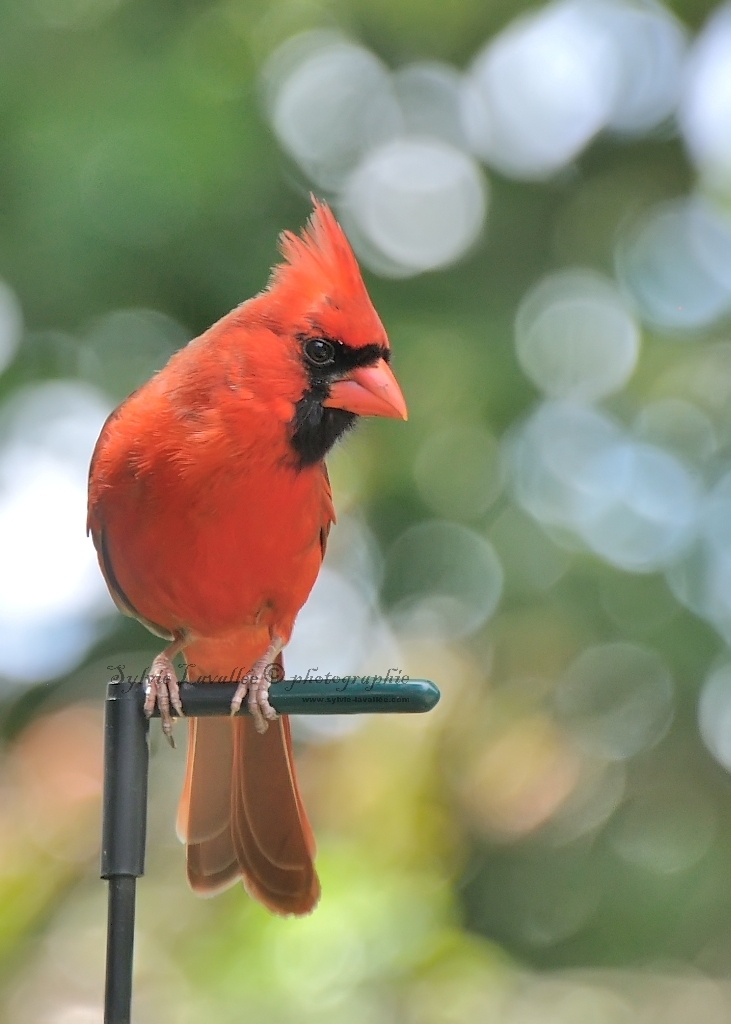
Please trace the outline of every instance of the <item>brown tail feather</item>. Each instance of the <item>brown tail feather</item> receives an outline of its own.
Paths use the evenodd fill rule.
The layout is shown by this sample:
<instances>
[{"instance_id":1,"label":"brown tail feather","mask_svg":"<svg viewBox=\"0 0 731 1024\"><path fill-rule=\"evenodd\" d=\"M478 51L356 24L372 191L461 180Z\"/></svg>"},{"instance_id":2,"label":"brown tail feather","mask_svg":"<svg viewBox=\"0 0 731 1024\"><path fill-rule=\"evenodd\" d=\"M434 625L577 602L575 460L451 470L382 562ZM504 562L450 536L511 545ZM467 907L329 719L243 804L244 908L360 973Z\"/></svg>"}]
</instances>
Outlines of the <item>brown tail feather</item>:
<instances>
[{"instance_id":1,"label":"brown tail feather","mask_svg":"<svg viewBox=\"0 0 731 1024\"><path fill-rule=\"evenodd\" d=\"M271 724L266 734L258 735L250 719L235 719L234 724L234 789L232 793L232 839L247 891L275 913L304 914L312 910L319 896L319 884L314 868L310 847L311 831L301 811L293 773L287 727L281 719Z\"/></svg>"},{"instance_id":2,"label":"brown tail feather","mask_svg":"<svg viewBox=\"0 0 731 1024\"><path fill-rule=\"evenodd\" d=\"M216 836L230 824L231 778L233 759L233 742L231 724L226 718L200 718L188 720L188 741L185 779L180 801L176 826L177 833L181 841L192 844L201 843Z\"/></svg>"},{"instance_id":3,"label":"brown tail feather","mask_svg":"<svg viewBox=\"0 0 731 1024\"><path fill-rule=\"evenodd\" d=\"M308 914L314 907L321 893L313 862L315 850L314 838L304 810L295 778L288 718L283 717L272 723L264 736L257 733L250 718L220 719L197 719L189 721L189 739L185 781L178 811L177 831L186 845L187 873L190 887L201 896L214 895L241 877L249 894L277 914Z\"/></svg>"},{"instance_id":4,"label":"brown tail feather","mask_svg":"<svg viewBox=\"0 0 731 1024\"><path fill-rule=\"evenodd\" d=\"M213 896L227 888L241 877L241 873L231 840L230 830L228 826L219 836L199 844L188 844L186 848L187 878L193 891L202 896Z\"/></svg>"}]
</instances>

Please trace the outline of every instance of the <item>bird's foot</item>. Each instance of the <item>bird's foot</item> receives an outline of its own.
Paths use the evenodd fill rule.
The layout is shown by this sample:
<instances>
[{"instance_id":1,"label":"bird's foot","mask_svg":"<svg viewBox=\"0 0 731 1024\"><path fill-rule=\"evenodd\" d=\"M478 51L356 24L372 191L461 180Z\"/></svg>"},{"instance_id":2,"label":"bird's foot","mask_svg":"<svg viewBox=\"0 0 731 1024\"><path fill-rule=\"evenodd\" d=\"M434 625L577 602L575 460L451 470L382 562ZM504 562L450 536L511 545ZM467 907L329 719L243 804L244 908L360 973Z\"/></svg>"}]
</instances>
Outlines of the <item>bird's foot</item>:
<instances>
[{"instance_id":1,"label":"bird's foot","mask_svg":"<svg viewBox=\"0 0 731 1024\"><path fill-rule=\"evenodd\" d=\"M277 681L279 677L279 666L275 660L281 651L283 645L280 639L275 638L266 652L255 664L238 686L231 703L231 715L235 714L239 711L244 698L247 697L248 710L253 720L256 731L261 734L267 731L269 721L277 720L278 714L269 702L268 693L272 681Z\"/></svg>"},{"instance_id":2,"label":"bird's foot","mask_svg":"<svg viewBox=\"0 0 731 1024\"><path fill-rule=\"evenodd\" d=\"M159 709L163 733L171 746L175 747L173 735L173 716L171 712L171 707L180 718L184 715L179 693L179 685L171 659L166 652L162 652L153 660L149 675L149 681L143 710L149 719L157 705Z\"/></svg>"}]
</instances>

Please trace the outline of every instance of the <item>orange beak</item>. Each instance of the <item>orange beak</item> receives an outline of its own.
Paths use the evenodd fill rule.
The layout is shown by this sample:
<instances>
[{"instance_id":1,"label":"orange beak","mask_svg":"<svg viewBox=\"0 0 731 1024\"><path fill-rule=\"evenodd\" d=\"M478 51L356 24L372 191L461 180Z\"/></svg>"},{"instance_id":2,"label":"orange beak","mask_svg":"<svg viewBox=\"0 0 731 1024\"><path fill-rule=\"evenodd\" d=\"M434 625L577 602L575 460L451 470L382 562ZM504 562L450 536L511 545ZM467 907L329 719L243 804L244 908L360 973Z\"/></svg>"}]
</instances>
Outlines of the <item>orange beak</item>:
<instances>
[{"instance_id":1,"label":"orange beak","mask_svg":"<svg viewBox=\"0 0 731 1024\"><path fill-rule=\"evenodd\" d=\"M351 372L347 378L331 385L329 397L322 403L326 407L331 407L361 415L379 416L406 420L408 416L405 401L398 384L390 368L384 360L380 359L375 366L358 368Z\"/></svg>"}]
</instances>

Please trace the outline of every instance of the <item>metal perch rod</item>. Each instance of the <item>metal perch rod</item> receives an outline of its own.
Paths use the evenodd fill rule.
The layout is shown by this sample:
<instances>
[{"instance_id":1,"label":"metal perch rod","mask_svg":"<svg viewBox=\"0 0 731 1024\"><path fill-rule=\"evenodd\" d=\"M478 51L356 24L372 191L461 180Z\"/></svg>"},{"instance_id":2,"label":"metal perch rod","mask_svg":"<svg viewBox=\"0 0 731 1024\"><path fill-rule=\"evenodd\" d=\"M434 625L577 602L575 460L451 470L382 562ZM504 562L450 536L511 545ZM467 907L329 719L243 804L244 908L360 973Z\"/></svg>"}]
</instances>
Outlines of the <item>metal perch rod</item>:
<instances>
[{"instance_id":1,"label":"metal perch rod","mask_svg":"<svg viewBox=\"0 0 731 1024\"><path fill-rule=\"evenodd\" d=\"M149 750L148 745L149 723L143 712L144 690L140 683L121 681L108 683L105 707L104 744L104 782L101 875L109 884L104 1024L130 1024L136 888L136 879L144 874ZM334 677L327 678L283 680L272 684L269 691L270 704L281 714L423 713L432 709L441 697L435 684L426 680L387 680L382 677ZM206 683L182 683L179 694L187 717L228 715L236 683ZM245 702L239 714L248 714Z\"/></svg>"}]
</instances>

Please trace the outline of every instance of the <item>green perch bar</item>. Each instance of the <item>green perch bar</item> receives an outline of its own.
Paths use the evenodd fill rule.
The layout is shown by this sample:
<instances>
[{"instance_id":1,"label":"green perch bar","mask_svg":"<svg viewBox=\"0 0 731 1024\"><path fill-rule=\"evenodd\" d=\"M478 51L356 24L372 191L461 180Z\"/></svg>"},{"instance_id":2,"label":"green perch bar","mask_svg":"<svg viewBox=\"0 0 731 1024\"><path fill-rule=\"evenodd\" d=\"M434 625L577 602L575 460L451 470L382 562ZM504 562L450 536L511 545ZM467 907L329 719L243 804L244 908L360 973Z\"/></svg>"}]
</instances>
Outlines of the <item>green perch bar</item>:
<instances>
[{"instance_id":1,"label":"green perch bar","mask_svg":"<svg viewBox=\"0 0 731 1024\"><path fill-rule=\"evenodd\" d=\"M316 715L374 713L422 713L430 711L440 700L440 691L432 681L421 679L383 681L383 677L366 677L344 676L327 679L287 680L272 683L269 692L270 704L281 714L312 714ZM180 696L185 714L190 717L213 716L227 714L237 683L223 682L197 682L180 684ZM249 714L244 700L240 714ZM140 702L144 701L144 688L140 686ZM157 709L154 716L159 717Z\"/></svg>"}]
</instances>

